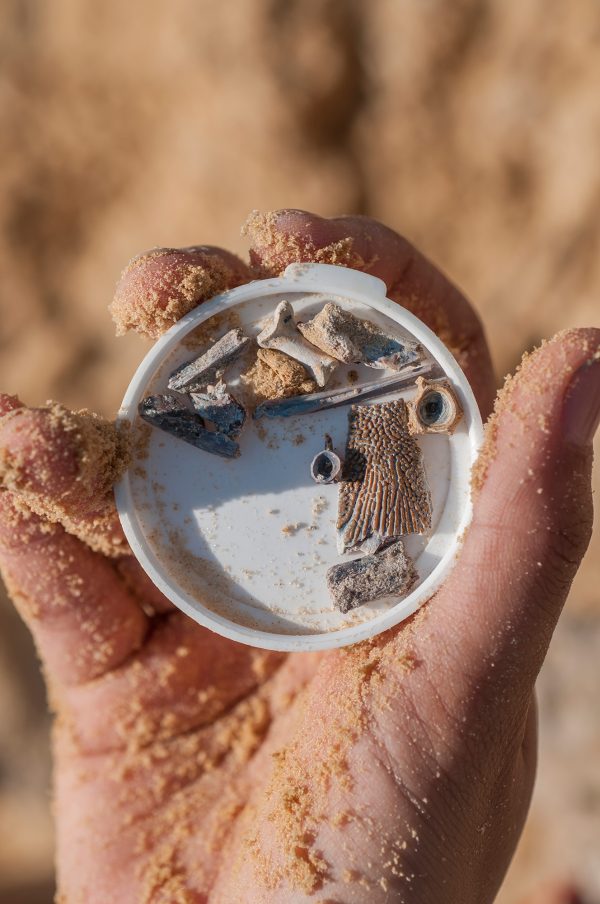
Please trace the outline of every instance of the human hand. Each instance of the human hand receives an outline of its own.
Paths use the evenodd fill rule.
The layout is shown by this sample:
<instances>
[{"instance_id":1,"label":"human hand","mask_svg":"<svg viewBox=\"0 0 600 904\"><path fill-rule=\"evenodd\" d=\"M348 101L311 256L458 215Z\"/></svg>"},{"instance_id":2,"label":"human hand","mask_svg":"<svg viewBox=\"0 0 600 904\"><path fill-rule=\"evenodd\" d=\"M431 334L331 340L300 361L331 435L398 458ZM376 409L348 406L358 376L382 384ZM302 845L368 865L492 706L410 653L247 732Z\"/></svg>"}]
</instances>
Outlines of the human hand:
<instances>
[{"instance_id":1,"label":"human hand","mask_svg":"<svg viewBox=\"0 0 600 904\"><path fill-rule=\"evenodd\" d=\"M475 479L475 512L457 564L441 590L412 619L367 643L325 653L284 655L237 645L194 624L159 594L124 547L109 489L94 479L93 435L46 411L20 408L14 399L3 397L0 467L6 489L0 496L0 566L16 604L34 634L57 714L54 739L59 900L71 904L104 902L346 904L413 901L422 904L484 904L494 899L523 826L534 780L536 737L533 685L591 530L591 442L600 410L600 329L562 333L528 358L505 390L490 425ZM473 386L484 417L490 412L494 388L490 359L479 322L462 295L408 243L374 220L353 217L327 221L295 210L249 220L252 269L219 249L193 249L142 256L124 273L112 310L120 324L154 336L206 297L253 277L279 273L293 260L316 260L361 268L386 280L390 295L430 325L454 352Z\"/></svg>"}]
</instances>

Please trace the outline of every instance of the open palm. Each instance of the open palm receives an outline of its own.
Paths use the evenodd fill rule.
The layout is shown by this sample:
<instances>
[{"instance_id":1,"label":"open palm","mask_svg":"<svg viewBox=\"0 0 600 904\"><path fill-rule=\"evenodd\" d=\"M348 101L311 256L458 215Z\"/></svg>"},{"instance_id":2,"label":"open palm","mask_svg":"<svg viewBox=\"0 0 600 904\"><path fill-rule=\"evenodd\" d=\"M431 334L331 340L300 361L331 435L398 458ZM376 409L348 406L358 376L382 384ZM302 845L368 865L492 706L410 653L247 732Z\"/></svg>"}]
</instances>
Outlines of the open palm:
<instances>
[{"instance_id":1,"label":"open palm","mask_svg":"<svg viewBox=\"0 0 600 904\"><path fill-rule=\"evenodd\" d=\"M409 621L372 641L322 654L279 654L237 645L200 627L172 608L126 552L107 487L90 467L90 438L46 410L25 408L11 396L0 397L0 465L5 489L0 495L0 563L7 586L37 641L57 716L54 734L59 900L71 904L304 902L334 904L393 902L484 904L493 900L518 839L528 806L535 773L534 682L591 530L591 443L600 407L600 330L587 329L561 334L529 358L506 389L488 428L485 454L477 470L475 514L454 570L441 591ZM165 250L137 258L124 274L112 309L120 324L154 336L208 296L258 276L278 274L292 261L315 260L359 268L385 279L390 295L437 331L464 367L485 417L491 410L494 384L487 347L478 319L461 294L406 241L368 217L326 220L295 210L250 219L251 267L215 247Z\"/></svg>"}]
</instances>

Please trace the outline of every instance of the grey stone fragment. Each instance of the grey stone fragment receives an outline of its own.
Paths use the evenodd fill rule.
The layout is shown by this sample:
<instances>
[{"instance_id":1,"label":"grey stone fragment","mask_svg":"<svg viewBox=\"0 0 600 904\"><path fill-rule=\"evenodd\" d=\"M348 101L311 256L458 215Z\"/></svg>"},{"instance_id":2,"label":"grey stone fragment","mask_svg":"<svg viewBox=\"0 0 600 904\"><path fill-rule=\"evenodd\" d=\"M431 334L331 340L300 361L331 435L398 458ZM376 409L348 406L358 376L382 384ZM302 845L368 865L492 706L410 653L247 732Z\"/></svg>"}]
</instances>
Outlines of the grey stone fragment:
<instances>
[{"instance_id":1,"label":"grey stone fragment","mask_svg":"<svg viewBox=\"0 0 600 904\"><path fill-rule=\"evenodd\" d=\"M234 328L227 333L198 358L179 367L171 376L168 382L168 388L172 390L190 392L204 390L210 383L216 383L218 378L229 364L243 352L252 340L243 334L242 329Z\"/></svg>"},{"instance_id":2,"label":"grey stone fragment","mask_svg":"<svg viewBox=\"0 0 600 904\"><path fill-rule=\"evenodd\" d=\"M422 350L419 344L406 338L392 335L370 321L359 318L332 302L326 304L310 321L298 324L298 329L308 341L341 362L363 364L375 368L389 368L397 372L408 364L416 363L422 359Z\"/></svg>"},{"instance_id":3,"label":"grey stone fragment","mask_svg":"<svg viewBox=\"0 0 600 904\"><path fill-rule=\"evenodd\" d=\"M234 458L239 456L240 452L238 444L229 437L217 432L211 432L207 430L202 419L187 407L184 401L173 395L166 394L148 397L141 401L138 407L139 416L149 424L202 450L227 458Z\"/></svg>"},{"instance_id":4,"label":"grey stone fragment","mask_svg":"<svg viewBox=\"0 0 600 904\"><path fill-rule=\"evenodd\" d=\"M245 410L233 396L228 393L224 384L220 383L205 393L191 393L190 397L194 409L199 416L213 424L217 430L221 433L234 438L238 436L244 424L246 417Z\"/></svg>"},{"instance_id":5,"label":"grey stone fragment","mask_svg":"<svg viewBox=\"0 0 600 904\"><path fill-rule=\"evenodd\" d=\"M345 613L364 604L386 596L399 596L407 593L419 577L412 560L405 552L403 542L399 540L382 551L333 566L327 571L326 578L327 585L334 604L341 612Z\"/></svg>"}]
</instances>

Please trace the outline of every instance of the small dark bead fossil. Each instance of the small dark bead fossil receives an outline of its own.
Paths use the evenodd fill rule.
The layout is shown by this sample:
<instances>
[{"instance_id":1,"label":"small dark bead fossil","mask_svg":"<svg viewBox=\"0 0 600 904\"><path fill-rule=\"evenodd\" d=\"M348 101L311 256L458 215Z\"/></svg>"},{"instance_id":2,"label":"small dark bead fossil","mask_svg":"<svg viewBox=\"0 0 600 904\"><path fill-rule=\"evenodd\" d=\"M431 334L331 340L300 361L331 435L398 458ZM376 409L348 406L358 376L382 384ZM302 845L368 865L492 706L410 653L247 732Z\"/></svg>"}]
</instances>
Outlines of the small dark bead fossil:
<instances>
[{"instance_id":1,"label":"small dark bead fossil","mask_svg":"<svg viewBox=\"0 0 600 904\"><path fill-rule=\"evenodd\" d=\"M316 455L311 464L311 475L314 481L321 484L328 484L334 482L341 469L341 461L338 455L329 449L325 449Z\"/></svg>"}]
</instances>

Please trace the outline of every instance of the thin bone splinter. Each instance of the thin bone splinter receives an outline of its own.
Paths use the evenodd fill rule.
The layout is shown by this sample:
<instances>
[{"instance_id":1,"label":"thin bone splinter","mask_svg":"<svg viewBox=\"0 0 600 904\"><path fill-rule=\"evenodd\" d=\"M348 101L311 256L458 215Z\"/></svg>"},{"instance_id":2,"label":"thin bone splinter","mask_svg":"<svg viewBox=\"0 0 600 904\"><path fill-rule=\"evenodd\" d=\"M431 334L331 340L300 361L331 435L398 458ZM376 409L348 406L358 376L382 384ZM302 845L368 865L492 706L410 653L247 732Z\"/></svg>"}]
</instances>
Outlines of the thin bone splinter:
<instances>
[{"instance_id":1,"label":"thin bone splinter","mask_svg":"<svg viewBox=\"0 0 600 904\"><path fill-rule=\"evenodd\" d=\"M430 362L423 362L422 364L408 365L401 371L378 381L354 387L345 387L335 390L307 394L264 402L256 408L253 416L256 420L262 417L288 417L307 414L334 408L384 395L393 391L399 391L413 385L418 377L427 375L437 377L444 375L440 367Z\"/></svg>"}]
</instances>

